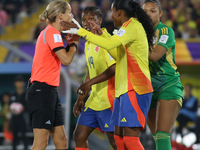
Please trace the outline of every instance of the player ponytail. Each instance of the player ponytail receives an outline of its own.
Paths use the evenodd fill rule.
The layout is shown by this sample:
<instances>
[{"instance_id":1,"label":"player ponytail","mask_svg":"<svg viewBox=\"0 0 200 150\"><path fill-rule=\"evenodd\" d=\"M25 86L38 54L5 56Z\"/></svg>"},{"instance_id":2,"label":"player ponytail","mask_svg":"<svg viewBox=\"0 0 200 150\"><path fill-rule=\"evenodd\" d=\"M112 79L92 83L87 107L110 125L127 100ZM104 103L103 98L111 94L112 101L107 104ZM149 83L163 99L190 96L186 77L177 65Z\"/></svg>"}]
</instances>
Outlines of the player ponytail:
<instances>
[{"instance_id":1,"label":"player ponytail","mask_svg":"<svg viewBox=\"0 0 200 150\"><path fill-rule=\"evenodd\" d=\"M149 50L153 49L153 44L154 30L151 18L147 15L145 11L143 10L139 4L140 3L137 3L132 0L114 0L113 4L113 7L117 8L116 9L116 10L120 9L125 11L127 17L133 17L138 19L138 20L143 26L147 35L148 42L149 46Z\"/></svg>"}]
</instances>

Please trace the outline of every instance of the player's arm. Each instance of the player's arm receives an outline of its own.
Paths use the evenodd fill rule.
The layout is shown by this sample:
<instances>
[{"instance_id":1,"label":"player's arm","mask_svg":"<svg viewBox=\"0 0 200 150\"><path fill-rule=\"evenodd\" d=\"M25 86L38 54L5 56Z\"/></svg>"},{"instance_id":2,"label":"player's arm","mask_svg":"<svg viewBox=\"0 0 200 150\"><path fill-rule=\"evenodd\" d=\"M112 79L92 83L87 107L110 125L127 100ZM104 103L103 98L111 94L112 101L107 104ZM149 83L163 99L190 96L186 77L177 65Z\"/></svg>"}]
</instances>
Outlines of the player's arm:
<instances>
[{"instance_id":1,"label":"player's arm","mask_svg":"<svg viewBox=\"0 0 200 150\"><path fill-rule=\"evenodd\" d=\"M149 53L149 60L153 62L157 62L170 48L171 47L175 44L175 41L174 32L171 28L167 27L162 27L164 28L161 28L160 32L162 32L161 36L159 37L157 45L153 51Z\"/></svg>"},{"instance_id":2,"label":"player's arm","mask_svg":"<svg viewBox=\"0 0 200 150\"><path fill-rule=\"evenodd\" d=\"M121 45L122 44L115 36L111 36L109 39L107 38L96 35L82 28L80 28L78 32L78 36L79 35L83 37L86 37L86 41L87 40L93 43L94 44L99 46L107 50L110 50L115 48Z\"/></svg>"},{"instance_id":3,"label":"player's arm","mask_svg":"<svg viewBox=\"0 0 200 150\"><path fill-rule=\"evenodd\" d=\"M164 47L160 45L157 45L153 51L149 52L149 60L153 62L157 62L167 51L168 50Z\"/></svg>"},{"instance_id":4,"label":"player's arm","mask_svg":"<svg viewBox=\"0 0 200 150\"><path fill-rule=\"evenodd\" d=\"M79 90L81 90L83 93L83 95L88 93L85 93L89 90L87 89L90 89L92 85L105 81L109 79L115 75L115 70L116 64L114 64L112 65L108 68L102 73L99 75L89 80L80 86L77 91L79 94Z\"/></svg>"},{"instance_id":5,"label":"player's arm","mask_svg":"<svg viewBox=\"0 0 200 150\"><path fill-rule=\"evenodd\" d=\"M90 89L87 91L86 91L85 95L78 95L77 101L75 103L73 109L73 113L76 118L77 115L81 115L80 114L84 105L84 100L88 94L90 90ZM86 75L84 83L90 80L89 73L88 71L87 74L88 75Z\"/></svg>"},{"instance_id":6,"label":"player's arm","mask_svg":"<svg viewBox=\"0 0 200 150\"><path fill-rule=\"evenodd\" d=\"M137 34L132 34L133 28L132 30L132 26L128 26L127 29L130 28L131 28L130 32L126 32L126 31L123 27L121 28L120 29L117 34L112 36L109 38L98 36L102 34L102 32L99 27L99 26L94 23L91 22L89 23L92 23L92 28L90 29L96 30L91 32L90 32L80 27L77 27L76 24L68 22L62 21L60 23L64 28L69 29L70 27L70 30L62 31L63 33L78 34L78 35L86 38L86 40L91 42L96 45L97 45L102 48L107 50L111 50L121 45L125 45L130 42L134 40L135 39ZM92 33L96 33L99 35L94 34ZM131 37L130 35L131 33Z\"/></svg>"}]
</instances>

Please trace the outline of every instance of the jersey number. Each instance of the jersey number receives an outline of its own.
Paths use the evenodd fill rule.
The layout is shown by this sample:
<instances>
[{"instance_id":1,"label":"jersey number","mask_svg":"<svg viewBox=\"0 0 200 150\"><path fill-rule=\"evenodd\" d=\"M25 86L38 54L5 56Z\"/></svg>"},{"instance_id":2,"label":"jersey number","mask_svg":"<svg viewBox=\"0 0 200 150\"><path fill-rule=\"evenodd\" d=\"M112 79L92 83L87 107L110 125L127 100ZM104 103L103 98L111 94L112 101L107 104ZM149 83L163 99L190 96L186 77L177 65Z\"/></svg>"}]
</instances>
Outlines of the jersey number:
<instances>
[{"instance_id":1,"label":"jersey number","mask_svg":"<svg viewBox=\"0 0 200 150\"><path fill-rule=\"evenodd\" d=\"M94 60L93 62L93 57L91 56L92 57L88 57L88 61L91 69L93 67L95 70Z\"/></svg>"}]
</instances>

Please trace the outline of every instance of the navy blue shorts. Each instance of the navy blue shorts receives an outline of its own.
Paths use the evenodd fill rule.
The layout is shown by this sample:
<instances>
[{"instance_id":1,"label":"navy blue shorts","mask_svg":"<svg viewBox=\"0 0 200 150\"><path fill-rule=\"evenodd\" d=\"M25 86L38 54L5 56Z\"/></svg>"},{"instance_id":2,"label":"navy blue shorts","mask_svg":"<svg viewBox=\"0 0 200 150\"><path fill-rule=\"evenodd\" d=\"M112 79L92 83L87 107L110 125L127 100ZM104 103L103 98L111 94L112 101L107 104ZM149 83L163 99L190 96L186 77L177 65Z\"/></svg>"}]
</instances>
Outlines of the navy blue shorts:
<instances>
[{"instance_id":1,"label":"navy blue shorts","mask_svg":"<svg viewBox=\"0 0 200 150\"><path fill-rule=\"evenodd\" d=\"M78 119L77 124L79 124L89 127L96 128L100 128L101 131L110 132L114 132L114 125L110 124L110 120L112 112L109 108L105 110L100 111L96 111L89 108L84 107Z\"/></svg>"},{"instance_id":2,"label":"navy blue shorts","mask_svg":"<svg viewBox=\"0 0 200 150\"><path fill-rule=\"evenodd\" d=\"M151 101L152 93L145 94L141 95L139 95L133 90L122 95L118 98L115 98L112 116L111 119L111 124L121 127L141 127L141 128L143 131L146 123L146 121L148 112L150 107Z\"/></svg>"}]
</instances>

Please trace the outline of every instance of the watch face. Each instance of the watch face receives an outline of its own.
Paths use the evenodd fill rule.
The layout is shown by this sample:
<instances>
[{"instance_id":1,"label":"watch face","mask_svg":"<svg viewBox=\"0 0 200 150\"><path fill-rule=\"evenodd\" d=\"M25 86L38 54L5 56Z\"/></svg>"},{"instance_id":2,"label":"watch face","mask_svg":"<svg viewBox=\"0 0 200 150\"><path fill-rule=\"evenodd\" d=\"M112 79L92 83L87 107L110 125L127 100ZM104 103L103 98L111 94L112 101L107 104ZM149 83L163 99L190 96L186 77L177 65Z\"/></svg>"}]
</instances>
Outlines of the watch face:
<instances>
[{"instance_id":1,"label":"watch face","mask_svg":"<svg viewBox=\"0 0 200 150\"><path fill-rule=\"evenodd\" d=\"M71 43L70 46L70 47L74 47L74 45L77 49L77 45L75 43Z\"/></svg>"}]
</instances>

